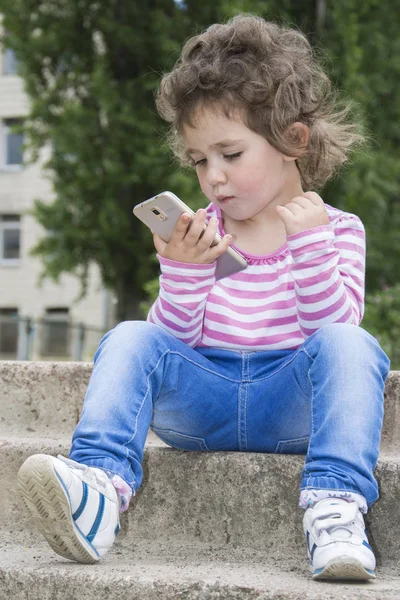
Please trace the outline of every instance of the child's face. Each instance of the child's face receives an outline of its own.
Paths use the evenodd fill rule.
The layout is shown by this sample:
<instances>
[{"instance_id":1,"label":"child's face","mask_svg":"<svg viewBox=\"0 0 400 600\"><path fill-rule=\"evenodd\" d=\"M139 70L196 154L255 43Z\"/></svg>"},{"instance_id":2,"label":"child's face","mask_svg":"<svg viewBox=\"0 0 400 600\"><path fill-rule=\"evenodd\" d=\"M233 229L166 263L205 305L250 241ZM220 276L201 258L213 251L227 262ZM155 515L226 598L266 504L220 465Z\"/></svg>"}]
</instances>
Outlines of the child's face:
<instances>
[{"instance_id":1,"label":"child's face","mask_svg":"<svg viewBox=\"0 0 400 600\"><path fill-rule=\"evenodd\" d=\"M272 219L278 219L274 206L290 201L297 194L301 193L300 177L293 158L286 157L270 145L266 139L248 128L241 119L226 118L221 112L217 114L204 110L195 114L194 127L185 126L183 132L187 149L194 163L202 191L210 201L220 206L224 213L234 220L250 219L263 211Z\"/></svg>"}]
</instances>

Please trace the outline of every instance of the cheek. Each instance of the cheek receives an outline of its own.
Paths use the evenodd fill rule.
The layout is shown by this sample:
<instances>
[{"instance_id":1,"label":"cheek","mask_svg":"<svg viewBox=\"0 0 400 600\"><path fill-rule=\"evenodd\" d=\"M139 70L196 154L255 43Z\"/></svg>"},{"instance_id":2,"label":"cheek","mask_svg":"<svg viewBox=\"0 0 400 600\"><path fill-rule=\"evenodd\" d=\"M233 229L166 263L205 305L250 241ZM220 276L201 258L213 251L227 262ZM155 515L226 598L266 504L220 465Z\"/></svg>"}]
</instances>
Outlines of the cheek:
<instances>
[{"instance_id":1,"label":"cheek","mask_svg":"<svg viewBox=\"0 0 400 600\"><path fill-rule=\"evenodd\" d=\"M274 188L276 184L280 181L281 175L281 165L279 161L270 161L270 163L253 165L247 169L247 186L249 190L255 190L261 189L265 191L266 186L269 188Z\"/></svg>"},{"instance_id":2,"label":"cheek","mask_svg":"<svg viewBox=\"0 0 400 600\"><path fill-rule=\"evenodd\" d=\"M242 190L248 192L255 191L265 186L266 182L269 178L268 171L265 167L257 165L250 165L239 174L238 172L236 175L236 181L239 185Z\"/></svg>"},{"instance_id":3,"label":"cheek","mask_svg":"<svg viewBox=\"0 0 400 600\"><path fill-rule=\"evenodd\" d=\"M196 174L201 188L204 193L208 188L208 187L205 174L200 171L197 171Z\"/></svg>"}]
</instances>

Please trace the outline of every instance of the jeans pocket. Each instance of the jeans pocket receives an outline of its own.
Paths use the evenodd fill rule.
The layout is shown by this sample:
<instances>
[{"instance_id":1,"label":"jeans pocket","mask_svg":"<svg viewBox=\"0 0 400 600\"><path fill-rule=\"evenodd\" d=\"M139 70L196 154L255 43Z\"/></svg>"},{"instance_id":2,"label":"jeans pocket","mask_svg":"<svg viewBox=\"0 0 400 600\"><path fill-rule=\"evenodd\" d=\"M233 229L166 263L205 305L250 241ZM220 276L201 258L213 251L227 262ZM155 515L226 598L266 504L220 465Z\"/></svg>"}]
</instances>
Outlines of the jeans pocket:
<instances>
[{"instance_id":1,"label":"jeans pocket","mask_svg":"<svg viewBox=\"0 0 400 600\"><path fill-rule=\"evenodd\" d=\"M275 453L290 454L306 454L308 449L309 441L309 436L304 436L304 437L288 440L279 441L275 449Z\"/></svg>"},{"instance_id":2,"label":"jeans pocket","mask_svg":"<svg viewBox=\"0 0 400 600\"><path fill-rule=\"evenodd\" d=\"M151 428L160 439L167 444L177 449L192 451L199 451L208 452L210 451L204 439L167 429L166 430L157 428L153 426Z\"/></svg>"}]
</instances>

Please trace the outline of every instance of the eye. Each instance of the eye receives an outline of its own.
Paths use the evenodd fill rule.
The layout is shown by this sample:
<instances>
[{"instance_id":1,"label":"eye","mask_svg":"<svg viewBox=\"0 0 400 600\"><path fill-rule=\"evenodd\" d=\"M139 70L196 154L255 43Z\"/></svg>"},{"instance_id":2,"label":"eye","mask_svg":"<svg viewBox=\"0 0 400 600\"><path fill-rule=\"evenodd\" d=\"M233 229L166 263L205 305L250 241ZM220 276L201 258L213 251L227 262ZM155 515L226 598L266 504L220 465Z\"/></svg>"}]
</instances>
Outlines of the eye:
<instances>
[{"instance_id":1,"label":"eye","mask_svg":"<svg viewBox=\"0 0 400 600\"><path fill-rule=\"evenodd\" d=\"M242 153L243 152L238 152L228 155L224 155L224 158L228 160L233 160L240 157Z\"/></svg>"},{"instance_id":2,"label":"eye","mask_svg":"<svg viewBox=\"0 0 400 600\"><path fill-rule=\"evenodd\" d=\"M200 166L205 164L206 163L206 159L201 159L197 161L193 161L194 167Z\"/></svg>"}]
</instances>

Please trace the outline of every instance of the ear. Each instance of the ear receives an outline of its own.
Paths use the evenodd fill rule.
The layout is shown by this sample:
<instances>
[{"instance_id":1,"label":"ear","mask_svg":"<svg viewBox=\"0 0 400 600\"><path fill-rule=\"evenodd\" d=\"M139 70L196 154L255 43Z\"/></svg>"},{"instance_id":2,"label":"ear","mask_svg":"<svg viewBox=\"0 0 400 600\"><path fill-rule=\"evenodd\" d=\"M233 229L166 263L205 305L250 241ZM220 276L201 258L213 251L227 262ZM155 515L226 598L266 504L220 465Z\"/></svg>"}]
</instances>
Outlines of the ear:
<instances>
[{"instance_id":1,"label":"ear","mask_svg":"<svg viewBox=\"0 0 400 600\"><path fill-rule=\"evenodd\" d=\"M308 126L301 122L296 122L290 125L286 131L286 133L288 140L296 145L298 149L295 156L285 156L284 160L288 162L293 161L297 159L303 154L307 147L310 135L310 131Z\"/></svg>"}]
</instances>

